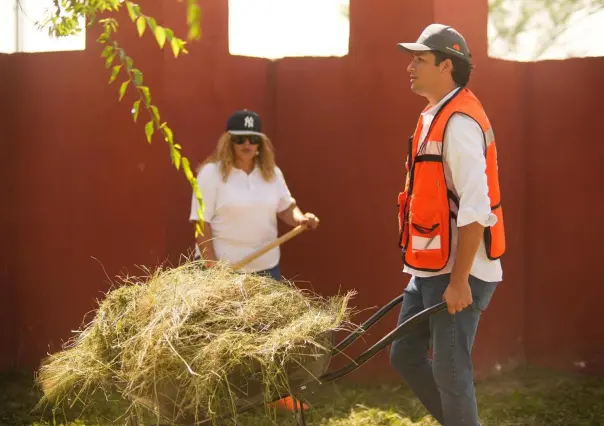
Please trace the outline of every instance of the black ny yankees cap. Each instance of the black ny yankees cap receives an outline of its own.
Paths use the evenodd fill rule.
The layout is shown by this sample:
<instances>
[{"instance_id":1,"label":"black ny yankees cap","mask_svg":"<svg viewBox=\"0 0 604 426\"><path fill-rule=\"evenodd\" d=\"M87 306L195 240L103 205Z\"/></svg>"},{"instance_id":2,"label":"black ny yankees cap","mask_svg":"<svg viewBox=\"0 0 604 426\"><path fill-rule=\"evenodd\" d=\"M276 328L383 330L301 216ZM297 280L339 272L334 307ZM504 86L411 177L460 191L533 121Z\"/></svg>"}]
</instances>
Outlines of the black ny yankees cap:
<instances>
[{"instance_id":1,"label":"black ny yankees cap","mask_svg":"<svg viewBox=\"0 0 604 426\"><path fill-rule=\"evenodd\" d=\"M245 109L234 112L227 121L226 130L230 133L236 135L257 135L261 136L263 135L261 131L262 123L258 113Z\"/></svg>"},{"instance_id":2,"label":"black ny yankees cap","mask_svg":"<svg viewBox=\"0 0 604 426\"><path fill-rule=\"evenodd\" d=\"M425 28L415 43L398 43L398 47L408 52L437 51L447 54L454 57L458 57L470 63L471 59L470 51L464 38L458 31L451 27L446 25L435 23Z\"/></svg>"}]
</instances>

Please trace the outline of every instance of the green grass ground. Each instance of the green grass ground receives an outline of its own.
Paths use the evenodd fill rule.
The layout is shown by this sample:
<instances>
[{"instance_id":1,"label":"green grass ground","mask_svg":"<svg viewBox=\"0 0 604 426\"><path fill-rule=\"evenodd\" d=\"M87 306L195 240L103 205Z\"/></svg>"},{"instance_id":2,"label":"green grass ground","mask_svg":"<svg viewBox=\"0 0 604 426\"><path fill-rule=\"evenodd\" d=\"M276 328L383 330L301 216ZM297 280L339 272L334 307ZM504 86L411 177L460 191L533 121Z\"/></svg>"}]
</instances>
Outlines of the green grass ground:
<instances>
[{"instance_id":1,"label":"green grass ground","mask_svg":"<svg viewBox=\"0 0 604 426\"><path fill-rule=\"evenodd\" d=\"M604 425L604 378L569 375L537 369L524 369L479 382L477 388L481 420L484 426L522 426L526 425L553 426L593 426ZM355 426L360 425L383 426L432 426L437 424L425 411L404 385L364 386L338 383L324 386L320 392L311 398L312 411L307 415L308 425L337 426ZM29 375L12 373L0 376L0 426L19 426L78 425L95 426L109 423L101 421L102 415L110 415L117 408L117 404L105 404L100 413L85 416L77 412L67 414L59 412L51 413L48 408L45 413L31 411L40 396ZM238 426L295 425L289 414L283 413L272 421L252 412L239 419Z\"/></svg>"}]
</instances>

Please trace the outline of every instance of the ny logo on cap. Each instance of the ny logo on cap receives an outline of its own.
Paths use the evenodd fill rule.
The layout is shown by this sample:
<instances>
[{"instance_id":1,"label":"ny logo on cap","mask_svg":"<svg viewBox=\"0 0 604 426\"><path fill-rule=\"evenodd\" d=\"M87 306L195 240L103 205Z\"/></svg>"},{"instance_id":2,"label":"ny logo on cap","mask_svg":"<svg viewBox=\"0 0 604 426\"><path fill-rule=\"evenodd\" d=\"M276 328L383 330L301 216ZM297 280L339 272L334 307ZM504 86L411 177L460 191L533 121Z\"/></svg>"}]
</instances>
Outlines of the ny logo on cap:
<instances>
[{"instance_id":1,"label":"ny logo on cap","mask_svg":"<svg viewBox=\"0 0 604 426\"><path fill-rule=\"evenodd\" d=\"M246 116L244 120L244 126L248 128L253 128L254 126L254 118L250 116Z\"/></svg>"}]
</instances>

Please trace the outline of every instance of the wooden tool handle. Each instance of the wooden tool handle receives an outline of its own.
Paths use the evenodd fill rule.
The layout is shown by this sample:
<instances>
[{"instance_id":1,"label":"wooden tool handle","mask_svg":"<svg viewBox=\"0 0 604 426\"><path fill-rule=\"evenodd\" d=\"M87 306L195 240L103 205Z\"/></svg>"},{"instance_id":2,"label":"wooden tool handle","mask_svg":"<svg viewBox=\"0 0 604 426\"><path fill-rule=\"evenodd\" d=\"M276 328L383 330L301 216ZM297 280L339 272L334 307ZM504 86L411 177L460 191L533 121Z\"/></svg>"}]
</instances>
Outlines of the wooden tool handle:
<instances>
[{"instance_id":1,"label":"wooden tool handle","mask_svg":"<svg viewBox=\"0 0 604 426\"><path fill-rule=\"evenodd\" d=\"M236 263L232 264L231 267L236 270L241 268L257 258L261 256L270 250L282 244L300 234L307 229L304 225L299 225L269 244L265 246L253 253L244 258Z\"/></svg>"}]
</instances>

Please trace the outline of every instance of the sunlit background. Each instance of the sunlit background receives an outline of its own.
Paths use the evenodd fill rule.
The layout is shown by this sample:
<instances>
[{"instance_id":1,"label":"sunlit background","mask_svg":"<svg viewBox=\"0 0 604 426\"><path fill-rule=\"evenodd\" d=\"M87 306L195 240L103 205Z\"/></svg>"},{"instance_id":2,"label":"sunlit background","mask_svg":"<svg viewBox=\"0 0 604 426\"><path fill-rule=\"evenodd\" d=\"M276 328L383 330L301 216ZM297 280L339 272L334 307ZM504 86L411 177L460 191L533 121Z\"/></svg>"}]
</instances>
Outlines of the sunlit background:
<instances>
[{"instance_id":1,"label":"sunlit background","mask_svg":"<svg viewBox=\"0 0 604 426\"><path fill-rule=\"evenodd\" d=\"M349 49L349 20L346 12L349 0L229 0L229 50L231 54L275 59L296 56L345 56Z\"/></svg>"},{"instance_id":2,"label":"sunlit background","mask_svg":"<svg viewBox=\"0 0 604 426\"><path fill-rule=\"evenodd\" d=\"M77 35L68 37L56 38L50 37L47 31L38 28L35 23L44 19L45 15L53 6L53 0L0 0L0 53L31 52L38 52L67 51L84 50L86 40L84 31Z\"/></svg>"},{"instance_id":3,"label":"sunlit background","mask_svg":"<svg viewBox=\"0 0 604 426\"><path fill-rule=\"evenodd\" d=\"M561 60L576 57L591 57L604 56L604 0L489 0L489 21L488 26L489 48L489 56L504 59L518 61Z\"/></svg>"},{"instance_id":4,"label":"sunlit background","mask_svg":"<svg viewBox=\"0 0 604 426\"><path fill-rule=\"evenodd\" d=\"M339 57L348 54L350 29L349 14L349 0L229 0L229 52L234 55L279 59L285 57L310 56L322 57L331 56ZM489 20L488 25L489 57L518 61L559 60L575 57L604 56L604 0L489 0ZM85 49L85 33L60 39L53 38L35 26L52 5L52 0L0 0L0 53L69 51Z\"/></svg>"}]
</instances>

